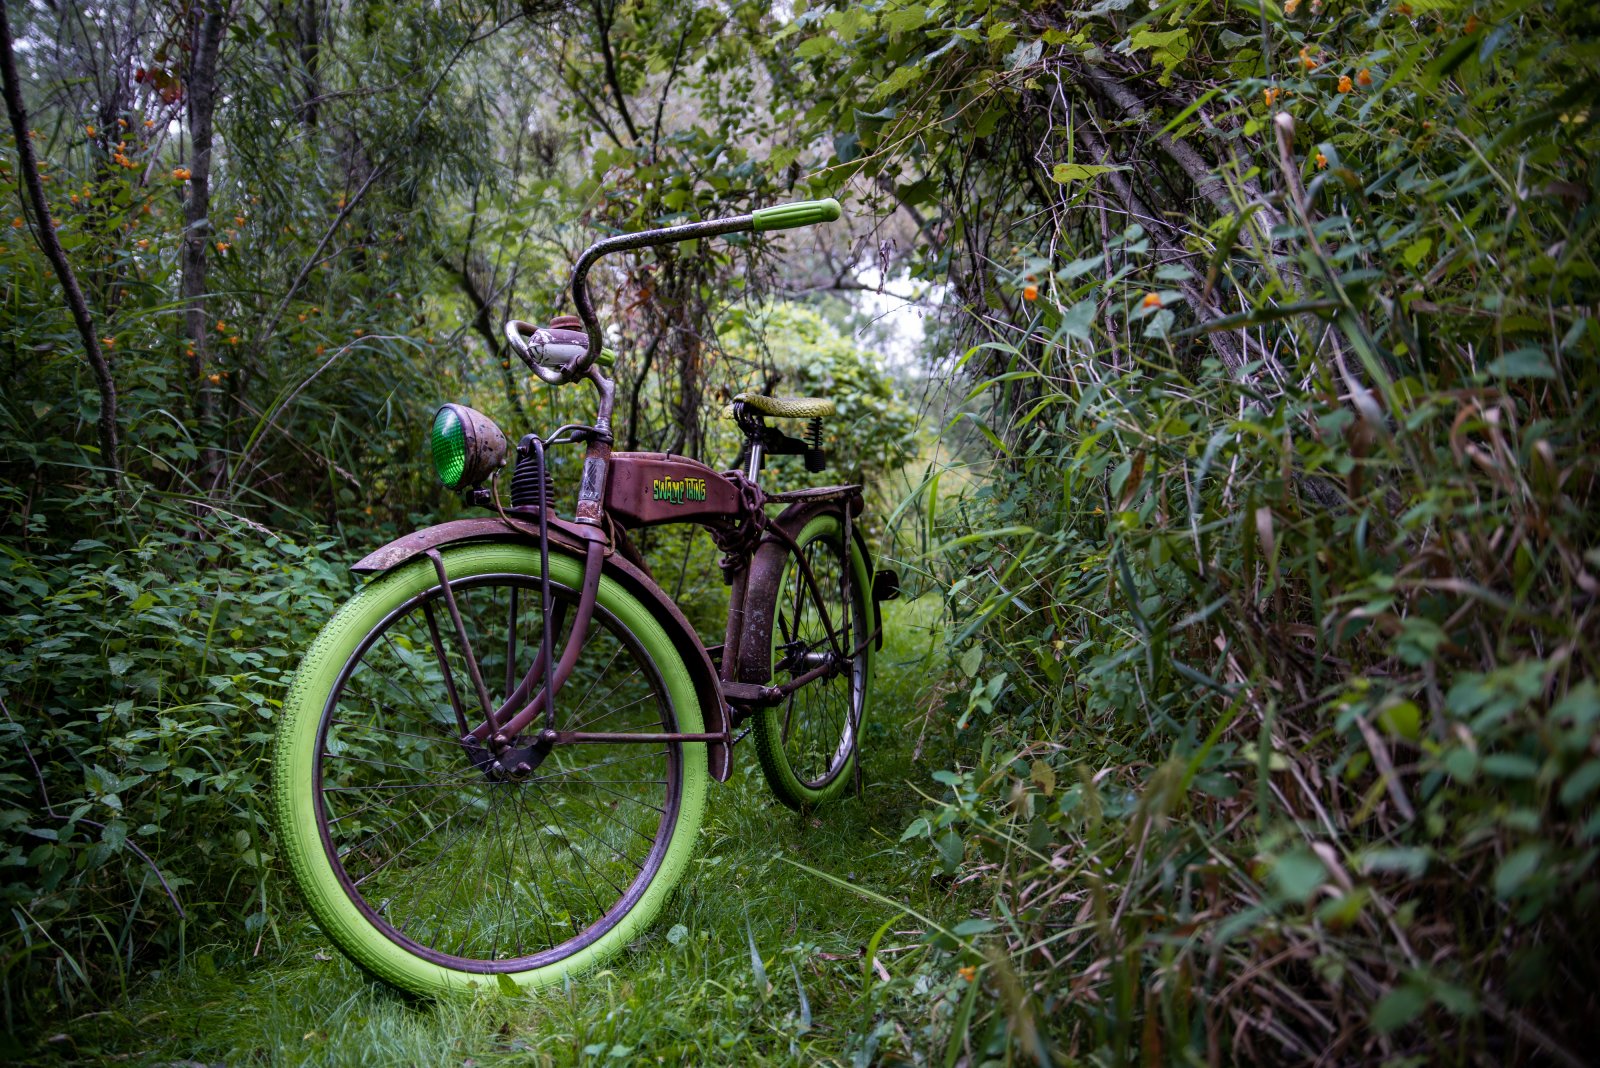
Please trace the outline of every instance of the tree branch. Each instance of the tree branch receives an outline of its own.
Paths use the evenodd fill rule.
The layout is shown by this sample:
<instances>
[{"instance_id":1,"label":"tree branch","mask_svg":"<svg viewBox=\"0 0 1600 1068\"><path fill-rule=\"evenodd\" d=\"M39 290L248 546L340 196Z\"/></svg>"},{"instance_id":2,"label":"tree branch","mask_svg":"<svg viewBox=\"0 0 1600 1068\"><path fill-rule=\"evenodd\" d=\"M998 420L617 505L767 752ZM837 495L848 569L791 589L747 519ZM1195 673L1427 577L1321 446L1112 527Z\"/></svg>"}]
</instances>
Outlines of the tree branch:
<instances>
[{"instance_id":1,"label":"tree branch","mask_svg":"<svg viewBox=\"0 0 1600 1068\"><path fill-rule=\"evenodd\" d=\"M595 0L593 9L597 23L598 34L607 82L615 99L621 119L630 136L636 144L639 140L639 134L628 108L625 95L620 85L609 40L609 31L612 25L604 13L604 0Z\"/></svg>"},{"instance_id":2,"label":"tree branch","mask_svg":"<svg viewBox=\"0 0 1600 1068\"><path fill-rule=\"evenodd\" d=\"M8 13L0 9L0 74L3 78L5 100L17 147L19 164L36 222L35 235L57 275L98 385L100 397L98 424L101 457L108 482L120 500L124 495L117 423L117 398L115 384L95 331L93 320L74 273L56 236L38 170L16 68Z\"/></svg>"}]
</instances>

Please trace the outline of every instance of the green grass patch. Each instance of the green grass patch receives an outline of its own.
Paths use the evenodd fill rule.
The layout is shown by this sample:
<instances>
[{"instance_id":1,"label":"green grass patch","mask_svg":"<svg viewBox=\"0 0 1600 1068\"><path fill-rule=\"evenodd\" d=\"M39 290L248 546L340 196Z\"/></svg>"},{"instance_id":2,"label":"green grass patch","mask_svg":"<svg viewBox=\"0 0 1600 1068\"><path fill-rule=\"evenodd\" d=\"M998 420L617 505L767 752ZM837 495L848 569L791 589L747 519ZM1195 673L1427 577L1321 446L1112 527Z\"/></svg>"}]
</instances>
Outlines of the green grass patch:
<instances>
[{"instance_id":1,"label":"green grass patch","mask_svg":"<svg viewBox=\"0 0 1600 1068\"><path fill-rule=\"evenodd\" d=\"M926 844L899 838L924 803L915 788L943 760L946 732L927 718L944 714L934 689L945 667L938 601L926 598L887 606L888 633L874 683L864 742L863 792L810 815L796 815L773 800L751 754L741 745L733 777L715 789L691 871L649 933L618 961L558 988L516 1000L493 994L441 1002L412 999L372 982L334 950L302 914L282 915L257 956L254 938L193 951L182 966L110 1010L70 1021L28 1054L57 1060L293 1064L621 1064L649 1060L775 1064L847 1059L881 1042L876 1033L908 1013L929 1011L897 996L909 982L927 987L930 956L917 921L799 867L815 868L945 923L964 913L959 891L943 878ZM866 946L891 921L874 954L883 971L865 961Z\"/></svg>"}]
</instances>

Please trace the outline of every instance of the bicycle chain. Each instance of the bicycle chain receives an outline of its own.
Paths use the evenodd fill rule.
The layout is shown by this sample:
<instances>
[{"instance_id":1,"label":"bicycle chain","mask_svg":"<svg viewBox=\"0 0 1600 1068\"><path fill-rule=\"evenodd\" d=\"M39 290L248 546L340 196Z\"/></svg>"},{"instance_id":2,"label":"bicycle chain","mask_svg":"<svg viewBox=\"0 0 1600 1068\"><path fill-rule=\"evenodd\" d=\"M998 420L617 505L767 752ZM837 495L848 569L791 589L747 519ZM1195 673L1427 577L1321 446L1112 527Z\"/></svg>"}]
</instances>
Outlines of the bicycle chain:
<instances>
[{"instance_id":1,"label":"bicycle chain","mask_svg":"<svg viewBox=\"0 0 1600 1068\"><path fill-rule=\"evenodd\" d=\"M714 542L723 555L718 562L726 584L731 584L738 571L746 565L767 536L770 520L763 507L764 495L758 486L745 477L743 473L735 470L724 473L734 484L739 494L742 518L736 526L723 529L712 528L711 532Z\"/></svg>"}]
</instances>

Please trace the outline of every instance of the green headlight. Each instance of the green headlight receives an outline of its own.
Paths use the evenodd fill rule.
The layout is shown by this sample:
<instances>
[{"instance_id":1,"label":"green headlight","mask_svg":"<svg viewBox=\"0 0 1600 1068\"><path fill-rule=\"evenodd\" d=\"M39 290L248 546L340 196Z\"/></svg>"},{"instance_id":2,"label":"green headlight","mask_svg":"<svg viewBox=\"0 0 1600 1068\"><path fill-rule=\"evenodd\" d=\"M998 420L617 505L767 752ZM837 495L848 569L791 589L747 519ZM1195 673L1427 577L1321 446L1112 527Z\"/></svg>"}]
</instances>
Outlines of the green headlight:
<instances>
[{"instance_id":1,"label":"green headlight","mask_svg":"<svg viewBox=\"0 0 1600 1068\"><path fill-rule=\"evenodd\" d=\"M445 404L436 414L431 433L431 452L436 471L445 486L454 489L481 483L503 465L507 451L507 442L503 433L493 421L483 414L463 405Z\"/></svg>"},{"instance_id":2,"label":"green headlight","mask_svg":"<svg viewBox=\"0 0 1600 1068\"><path fill-rule=\"evenodd\" d=\"M465 434L462 422L452 406L445 406L439 410L433 423L431 443L433 460L440 479L445 485L453 487L459 484L465 468L466 456Z\"/></svg>"}]
</instances>

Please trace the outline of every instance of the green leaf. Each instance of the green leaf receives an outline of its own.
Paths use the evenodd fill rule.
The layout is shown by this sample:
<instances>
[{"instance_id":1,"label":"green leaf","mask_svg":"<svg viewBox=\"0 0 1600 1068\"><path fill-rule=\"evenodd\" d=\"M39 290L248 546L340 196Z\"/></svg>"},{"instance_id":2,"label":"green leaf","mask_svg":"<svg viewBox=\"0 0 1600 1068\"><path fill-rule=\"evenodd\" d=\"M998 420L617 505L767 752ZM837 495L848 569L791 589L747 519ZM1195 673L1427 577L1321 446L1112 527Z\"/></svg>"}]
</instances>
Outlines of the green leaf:
<instances>
[{"instance_id":1,"label":"green leaf","mask_svg":"<svg viewBox=\"0 0 1600 1068\"><path fill-rule=\"evenodd\" d=\"M1102 174L1127 169L1125 166L1057 163L1051 173L1052 181L1061 184L1092 178Z\"/></svg>"},{"instance_id":2,"label":"green leaf","mask_svg":"<svg viewBox=\"0 0 1600 1068\"><path fill-rule=\"evenodd\" d=\"M1402 257L1407 266L1414 268L1418 266L1431 250L1433 245L1432 238L1424 236L1409 244L1402 253Z\"/></svg>"},{"instance_id":3,"label":"green leaf","mask_svg":"<svg viewBox=\"0 0 1600 1068\"><path fill-rule=\"evenodd\" d=\"M1414 986L1404 985L1389 992L1375 1006L1372 1017L1372 1025L1380 1033L1387 1034L1414 1021L1427 1006L1428 998L1424 991Z\"/></svg>"},{"instance_id":4,"label":"green leaf","mask_svg":"<svg viewBox=\"0 0 1600 1068\"><path fill-rule=\"evenodd\" d=\"M1570 808L1579 807L1600 784L1600 760L1589 760L1575 771L1567 778L1560 791L1560 801Z\"/></svg>"},{"instance_id":5,"label":"green leaf","mask_svg":"<svg viewBox=\"0 0 1600 1068\"><path fill-rule=\"evenodd\" d=\"M1396 872L1404 874L1414 879L1422 877L1427 868L1431 856L1427 850L1419 848L1374 849L1361 858L1360 870L1367 874L1389 872Z\"/></svg>"},{"instance_id":6,"label":"green leaf","mask_svg":"<svg viewBox=\"0 0 1600 1068\"><path fill-rule=\"evenodd\" d=\"M1091 329L1094 322L1098 306L1097 301L1091 298L1076 303L1062 315L1060 330L1064 335L1086 341L1091 339Z\"/></svg>"},{"instance_id":7,"label":"green leaf","mask_svg":"<svg viewBox=\"0 0 1600 1068\"><path fill-rule=\"evenodd\" d=\"M1322 861L1307 849L1297 848L1278 859L1271 872L1271 879L1279 893L1286 898L1301 904L1307 901L1326 879L1328 874L1326 867Z\"/></svg>"},{"instance_id":8,"label":"green leaf","mask_svg":"<svg viewBox=\"0 0 1600 1068\"><path fill-rule=\"evenodd\" d=\"M1191 45L1188 29L1157 31L1147 28L1142 28L1135 31L1129 38L1128 52L1136 51L1147 48L1151 49L1153 58L1163 66L1163 72L1158 81L1162 86L1170 85L1174 69L1189 53Z\"/></svg>"},{"instance_id":9,"label":"green leaf","mask_svg":"<svg viewBox=\"0 0 1600 1068\"><path fill-rule=\"evenodd\" d=\"M501 994L508 997L520 997L523 992L514 979L507 973L502 972L496 975L497 986Z\"/></svg>"},{"instance_id":10,"label":"green leaf","mask_svg":"<svg viewBox=\"0 0 1600 1068\"><path fill-rule=\"evenodd\" d=\"M1414 742L1420 737L1421 710L1413 701L1402 700L1384 708L1378 713L1377 722L1382 729L1389 734Z\"/></svg>"},{"instance_id":11,"label":"green leaf","mask_svg":"<svg viewBox=\"0 0 1600 1068\"><path fill-rule=\"evenodd\" d=\"M1496 895L1502 898L1512 897L1520 890L1530 876L1538 870L1544 858L1544 848L1542 844L1534 843L1522 847L1512 853L1501 863L1494 876L1494 888Z\"/></svg>"},{"instance_id":12,"label":"green leaf","mask_svg":"<svg viewBox=\"0 0 1600 1068\"><path fill-rule=\"evenodd\" d=\"M1509 352L1488 364L1486 370L1489 374L1507 378L1535 378L1554 379L1556 375L1548 356L1543 349L1536 347L1524 347Z\"/></svg>"},{"instance_id":13,"label":"green leaf","mask_svg":"<svg viewBox=\"0 0 1600 1068\"><path fill-rule=\"evenodd\" d=\"M983 650L981 645L975 644L967 649L960 659L959 665L963 673L970 678L976 676L981 666L983 658Z\"/></svg>"},{"instance_id":14,"label":"green leaf","mask_svg":"<svg viewBox=\"0 0 1600 1068\"><path fill-rule=\"evenodd\" d=\"M800 59L816 58L831 55L841 50L840 46L830 33L822 33L803 42L795 50L795 55Z\"/></svg>"},{"instance_id":15,"label":"green leaf","mask_svg":"<svg viewBox=\"0 0 1600 1068\"><path fill-rule=\"evenodd\" d=\"M747 915L746 922L747 941L752 965L752 971L756 981L758 989L765 993L770 987L762 958L753 935L753 930Z\"/></svg>"},{"instance_id":16,"label":"green leaf","mask_svg":"<svg viewBox=\"0 0 1600 1068\"><path fill-rule=\"evenodd\" d=\"M1537 775L1539 764L1531 758L1522 754L1500 753L1483 757L1482 767L1485 772L1496 777L1506 779L1525 780L1532 779Z\"/></svg>"},{"instance_id":17,"label":"green leaf","mask_svg":"<svg viewBox=\"0 0 1600 1068\"><path fill-rule=\"evenodd\" d=\"M877 86L871 95L874 100L883 100L921 80L924 72L920 66L902 66L897 68Z\"/></svg>"},{"instance_id":18,"label":"green leaf","mask_svg":"<svg viewBox=\"0 0 1600 1068\"><path fill-rule=\"evenodd\" d=\"M1048 797L1053 796L1056 786L1056 774L1054 768L1044 760L1033 760L1030 769L1030 779Z\"/></svg>"},{"instance_id":19,"label":"green leaf","mask_svg":"<svg viewBox=\"0 0 1600 1068\"><path fill-rule=\"evenodd\" d=\"M965 850L964 842L958 834L952 830L946 832L937 842L937 848L942 860L945 873L952 874L957 870L964 856Z\"/></svg>"}]
</instances>

